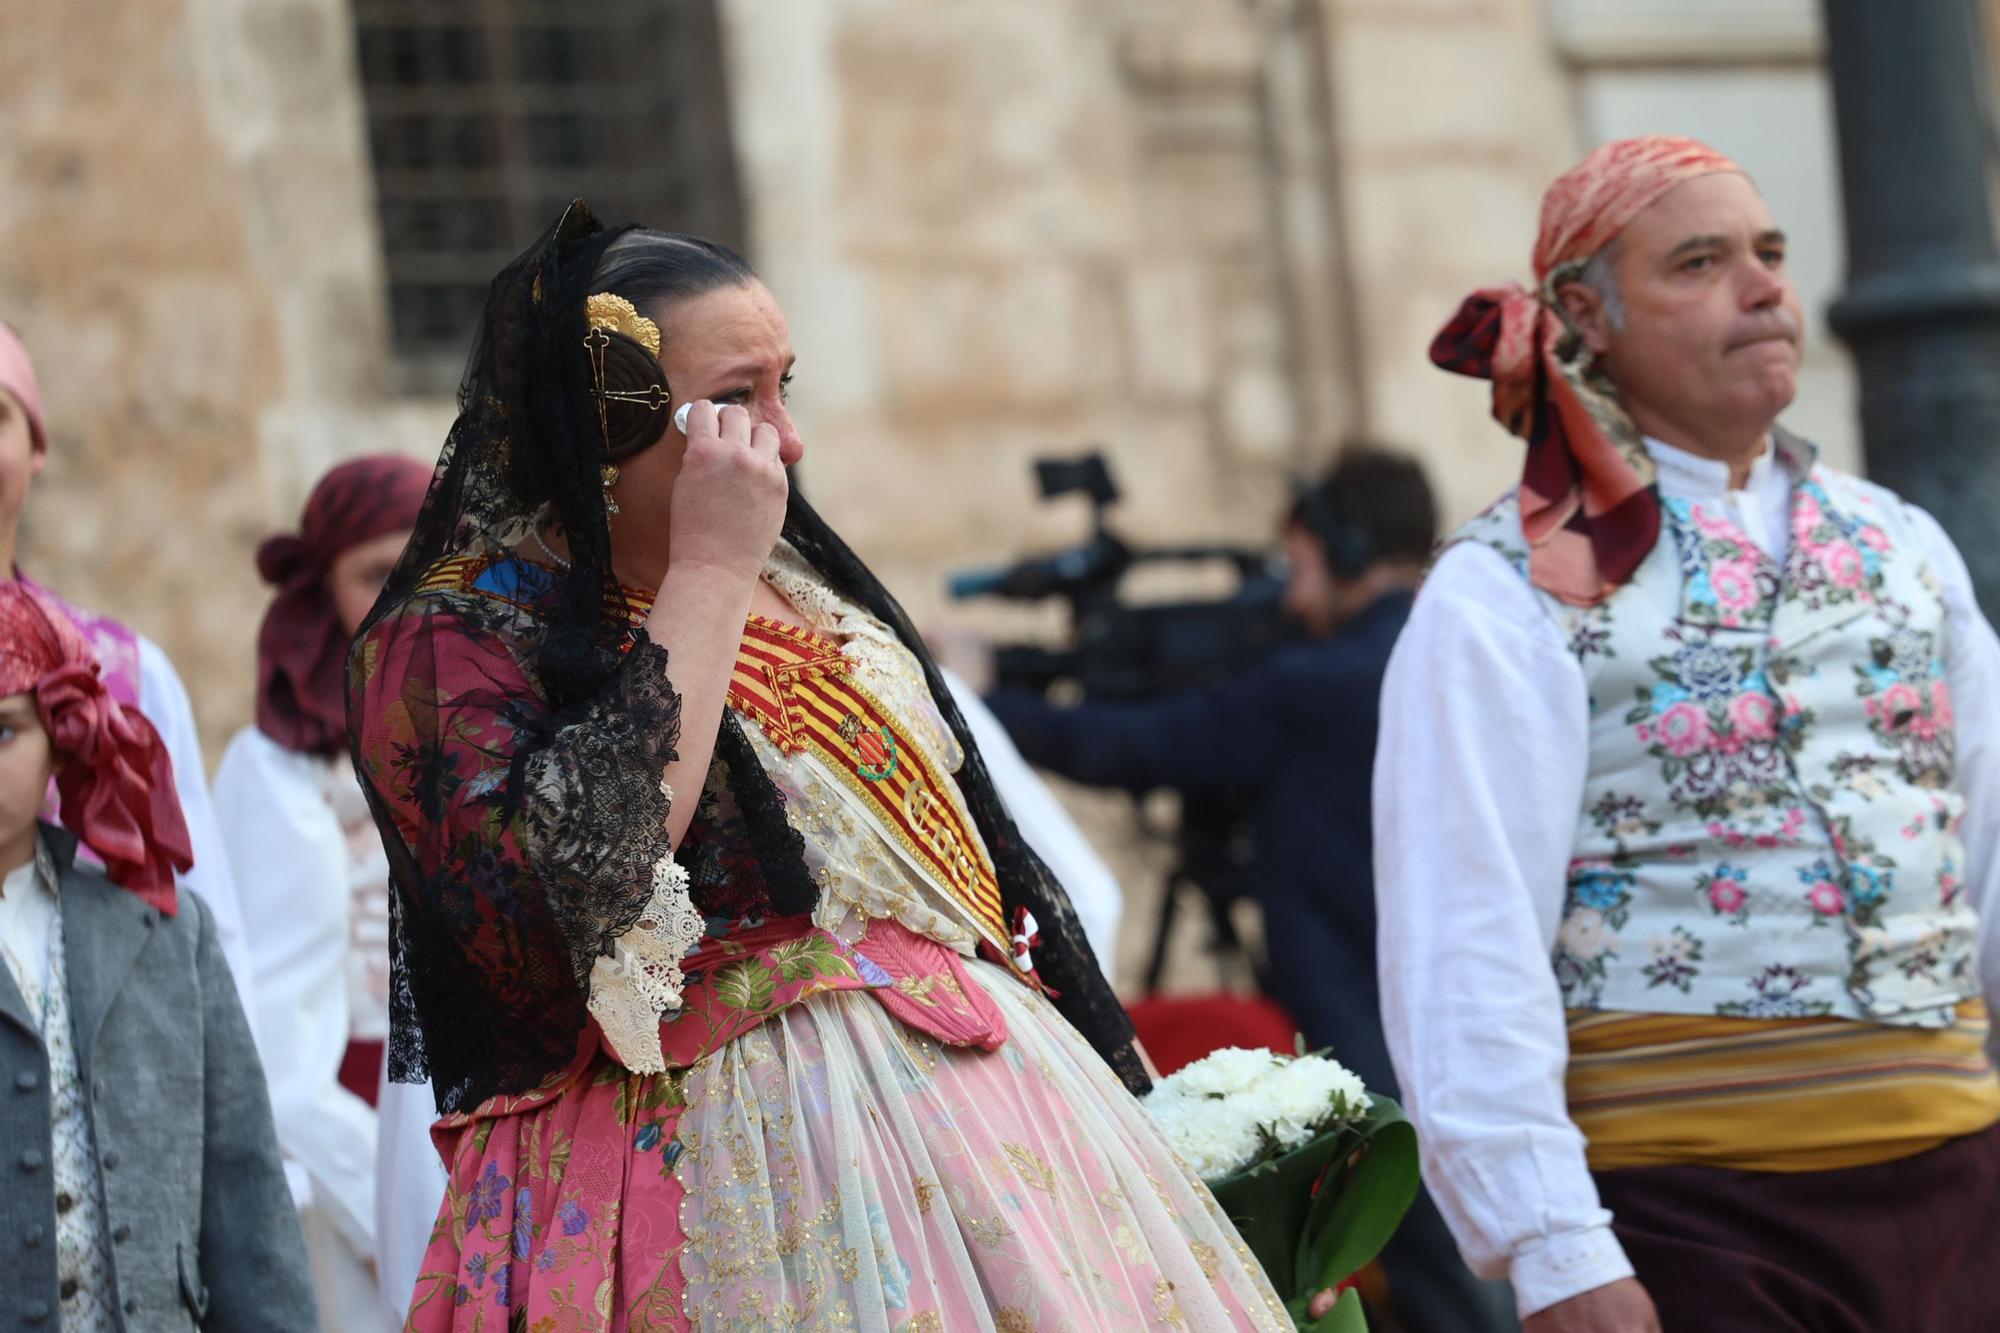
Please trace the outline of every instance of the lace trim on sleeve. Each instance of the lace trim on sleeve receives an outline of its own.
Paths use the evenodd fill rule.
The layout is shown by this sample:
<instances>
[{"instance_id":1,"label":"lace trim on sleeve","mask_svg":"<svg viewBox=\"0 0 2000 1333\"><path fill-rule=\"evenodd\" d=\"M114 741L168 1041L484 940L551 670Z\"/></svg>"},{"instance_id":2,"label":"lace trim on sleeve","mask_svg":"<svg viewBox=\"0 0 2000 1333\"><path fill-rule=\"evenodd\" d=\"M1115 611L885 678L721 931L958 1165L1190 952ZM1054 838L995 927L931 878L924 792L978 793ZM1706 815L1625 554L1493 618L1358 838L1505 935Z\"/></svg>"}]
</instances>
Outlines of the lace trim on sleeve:
<instances>
[{"instance_id":1,"label":"lace trim on sleeve","mask_svg":"<svg viewBox=\"0 0 2000 1333\"><path fill-rule=\"evenodd\" d=\"M706 920L692 903L689 874L668 851L652 867L652 893L638 921L615 939L610 954L597 957L590 971L588 1007L618 1063L637 1074L662 1073L666 1068L658 1030L662 1014L679 1007L684 985L681 963L706 934ZM672 791L662 782L662 790L671 804Z\"/></svg>"}]
</instances>

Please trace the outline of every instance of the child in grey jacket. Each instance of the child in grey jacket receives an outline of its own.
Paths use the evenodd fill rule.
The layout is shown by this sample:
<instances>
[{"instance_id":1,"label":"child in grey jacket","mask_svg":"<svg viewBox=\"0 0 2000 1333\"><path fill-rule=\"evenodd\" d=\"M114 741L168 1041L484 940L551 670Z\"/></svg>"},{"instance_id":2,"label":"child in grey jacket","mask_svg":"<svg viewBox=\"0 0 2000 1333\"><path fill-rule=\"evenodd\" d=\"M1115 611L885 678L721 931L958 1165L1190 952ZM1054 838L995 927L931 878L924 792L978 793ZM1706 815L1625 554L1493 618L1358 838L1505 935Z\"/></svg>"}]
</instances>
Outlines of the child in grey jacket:
<instances>
[{"instance_id":1,"label":"child in grey jacket","mask_svg":"<svg viewBox=\"0 0 2000 1333\"><path fill-rule=\"evenodd\" d=\"M210 1330L219 1333L305 1333L317 1326L304 1247L281 1169L262 1072L209 914L196 897L176 891L173 874L191 859L164 751L146 720L121 709L104 689L90 647L63 613L27 584L0 582L0 996L0 1162L10 1186L0 1192L0 1324L68 1330ZM52 775L61 800L61 828L37 818ZM79 838L103 869L78 858Z\"/></svg>"}]
</instances>

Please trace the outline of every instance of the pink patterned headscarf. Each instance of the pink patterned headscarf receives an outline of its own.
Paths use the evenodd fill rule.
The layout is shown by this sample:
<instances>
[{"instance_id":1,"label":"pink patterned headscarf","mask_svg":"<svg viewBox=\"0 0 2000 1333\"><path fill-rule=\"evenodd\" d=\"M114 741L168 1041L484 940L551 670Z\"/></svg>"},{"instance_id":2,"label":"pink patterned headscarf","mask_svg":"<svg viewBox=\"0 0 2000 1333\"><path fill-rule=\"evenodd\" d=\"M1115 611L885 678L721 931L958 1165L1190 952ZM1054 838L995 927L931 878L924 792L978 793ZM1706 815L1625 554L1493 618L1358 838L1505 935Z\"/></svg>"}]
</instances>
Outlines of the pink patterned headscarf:
<instances>
[{"instance_id":1,"label":"pink patterned headscarf","mask_svg":"<svg viewBox=\"0 0 2000 1333\"><path fill-rule=\"evenodd\" d=\"M1662 521L1652 463L1632 422L1580 339L1570 332L1555 303L1555 287L1569 281L1639 213L1683 181L1710 174L1742 171L1731 159L1691 138L1660 135L1605 143L1550 186L1544 197L1533 261L1538 290L1531 293L1514 284L1480 290L1469 296L1432 342L1430 357L1441 368L1492 381L1493 416L1528 445L1519 498L1533 584L1565 602L1584 606L1601 602L1628 579L1656 543Z\"/></svg>"}]
</instances>

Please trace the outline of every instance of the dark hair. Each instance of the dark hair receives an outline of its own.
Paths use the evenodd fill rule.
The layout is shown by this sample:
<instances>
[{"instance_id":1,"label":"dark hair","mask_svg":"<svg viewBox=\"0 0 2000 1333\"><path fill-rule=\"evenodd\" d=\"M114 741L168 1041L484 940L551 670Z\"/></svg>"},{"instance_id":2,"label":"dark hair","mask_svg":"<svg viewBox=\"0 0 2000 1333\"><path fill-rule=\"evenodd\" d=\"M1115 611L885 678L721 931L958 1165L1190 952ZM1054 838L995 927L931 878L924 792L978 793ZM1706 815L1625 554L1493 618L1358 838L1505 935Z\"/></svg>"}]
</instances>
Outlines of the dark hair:
<instances>
[{"instance_id":1,"label":"dark hair","mask_svg":"<svg viewBox=\"0 0 2000 1333\"><path fill-rule=\"evenodd\" d=\"M1437 537L1437 508L1422 465L1407 453L1371 444L1348 443L1323 479L1297 497L1287 523L1304 527L1321 541L1337 576L1352 578L1377 561L1393 561L1420 565L1428 560Z\"/></svg>"},{"instance_id":2,"label":"dark hair","mask_svg":"<svg viewBox=\"0 0 2000 1333\"><path fill-rule=\"evenodd\" d=\"M696 236L634 227L621 233L606 247L593 272L593 289L621 295L648 314L657 312L663 305L756 280L749 262L727 247Z\"/></svg>"}]
</instances>

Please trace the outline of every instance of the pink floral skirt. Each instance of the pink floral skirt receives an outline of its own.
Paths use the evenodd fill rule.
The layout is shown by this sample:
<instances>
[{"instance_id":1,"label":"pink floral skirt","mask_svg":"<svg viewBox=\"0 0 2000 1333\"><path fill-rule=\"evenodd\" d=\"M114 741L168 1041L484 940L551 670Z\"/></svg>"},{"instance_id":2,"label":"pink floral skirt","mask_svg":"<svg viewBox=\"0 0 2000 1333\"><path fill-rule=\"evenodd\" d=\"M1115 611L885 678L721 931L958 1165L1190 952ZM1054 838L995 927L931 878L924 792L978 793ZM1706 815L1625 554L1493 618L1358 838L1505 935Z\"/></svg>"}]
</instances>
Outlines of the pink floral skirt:
<instances>
[{"instance_id":1,"label":"pink floral skirt","mask_svg":"<svg viewBox=\"0 0 2000 1333\"><path fill-rule=\"evenodd\" d=\"M894 1017L876 991L820 993L782 1010L681 1073L639 1078L600 1055L556 1095L440 1133L452 1176L407 1318L412 1333L844 1329L937 1333L985 1330L1291 1329L1280 1302L1205 1188L1183 1168L1103 1062L1046 1001L988 963L971 963L950 973L900 982L896 999L922 1006L963 977L1005 1022L999 1049L947 1045Z\"/></svg>"}]
</instances>

